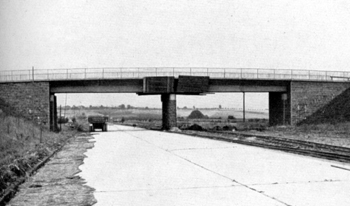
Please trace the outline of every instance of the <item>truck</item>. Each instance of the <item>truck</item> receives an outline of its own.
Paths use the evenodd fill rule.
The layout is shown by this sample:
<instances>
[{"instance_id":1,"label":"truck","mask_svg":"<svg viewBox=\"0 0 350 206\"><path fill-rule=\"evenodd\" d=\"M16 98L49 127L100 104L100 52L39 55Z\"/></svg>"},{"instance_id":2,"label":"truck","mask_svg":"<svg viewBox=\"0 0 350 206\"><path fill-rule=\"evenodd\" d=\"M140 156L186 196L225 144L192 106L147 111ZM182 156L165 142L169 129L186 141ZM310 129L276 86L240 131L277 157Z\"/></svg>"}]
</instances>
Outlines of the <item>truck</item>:
<instances>
[{"instance_id":1,"label":"truck","mask_svg":"<svg viewBox=\"0 0 350 206\"><path fill-rule=\"evenodd\" d=\"M104 116L100 115L90 115L89 117L88 115L89 128L90 132L94 132L96 128L97 129L101 129L103 131L107 131L107 120L109 119Z\"/></svg>"}]
</instances>

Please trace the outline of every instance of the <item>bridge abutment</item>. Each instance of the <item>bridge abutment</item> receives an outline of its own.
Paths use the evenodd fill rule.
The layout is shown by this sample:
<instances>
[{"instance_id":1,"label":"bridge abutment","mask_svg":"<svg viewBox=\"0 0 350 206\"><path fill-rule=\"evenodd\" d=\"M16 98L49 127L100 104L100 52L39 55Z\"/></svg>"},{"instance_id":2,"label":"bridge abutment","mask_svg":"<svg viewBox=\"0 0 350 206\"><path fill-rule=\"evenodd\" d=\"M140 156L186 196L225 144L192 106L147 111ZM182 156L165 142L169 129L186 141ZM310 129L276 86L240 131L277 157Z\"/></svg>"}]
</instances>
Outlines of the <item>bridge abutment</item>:
<instances>
[{"instance_id":1,"label":"bridge abutment","mask_svg":"<svg viewBox=\"0 0 350 206\"><path fill-rule=\"evenodd\" d=\"M282 92L270 92L269 95L269 122L270 126L281 125L290 125L291 123L291 102L290 93Z\"/></svg>"},{"instance_id":2,"label":"bridge abutment","mask_svg":"<svg viewBox=\"0 0 350 206\"><path fill-rule=\"evenodd\" d=\"M33 121L41 124L49 130L50 118L50 86L49 82L21 82L19 83L6 83L0 84L0 97L6 105L2 105L2 108L7 108L5 112L15 116L20 116Z\"/></svg>"},{"instance_id":3,"label":"bridge abutment","mask_svg":"<svg viewBox=\"0 0 350 206\"><path fill-rule=\"evenodd\" d=\"M172 129L170 128L175 127L177 126L176 107L176 95L174 94L161 94L162 108L162 129L167 130Z\"/></svg>"},{"instance_id":4,"label":"bridge abutment","mask_svg":"<svg viewBox=\"0 0 350 206\"><path fill-rule=\"evenodd\" d=\"M314 123L327 122L326 117L323 115L325 107L330 105L335 98L350 88L350 82L319 82L297 81L292 81L290 86L291 106L291 124L294 125L306 120L312 116L316 117L312 120L308 121L310 123ZM335 107L333 112L337 112L341 113L341 111L335 111L341 108L336 106ZM319 114L315 116L316 112ZM343 97L345 98L350 98L350 97Z\"/></svg>"}]
</instances>

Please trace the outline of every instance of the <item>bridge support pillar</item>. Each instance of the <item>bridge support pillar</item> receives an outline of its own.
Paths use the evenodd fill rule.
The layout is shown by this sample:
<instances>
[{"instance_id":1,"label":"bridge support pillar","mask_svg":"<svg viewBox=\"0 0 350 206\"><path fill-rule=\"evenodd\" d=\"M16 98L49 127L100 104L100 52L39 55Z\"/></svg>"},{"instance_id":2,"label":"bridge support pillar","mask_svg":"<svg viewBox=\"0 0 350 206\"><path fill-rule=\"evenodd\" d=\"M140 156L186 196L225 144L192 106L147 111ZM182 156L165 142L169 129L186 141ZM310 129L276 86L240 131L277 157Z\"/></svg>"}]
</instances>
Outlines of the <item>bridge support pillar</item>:
<instances>
[{"instance_id":1,"label":"bridge support pillar","mask_svg":"<svg viewBox=\"0 0 350 206\"><path fill-rule=\"evenodd\" d=\"M167 130L172 129L170 128L175 127L177 126L176 107L176 95L174 94L163 94L161 95L162 107L162 129Z\"/></svg>"},{"instance_id":2,"label":"bridge support pillar","mask_svg":"<svg viewBox=\"0 0 350 206\"><path fill-rule=\"evenodd\" d=\"M291 123L291 102L290 93L276 92L270 92L269 95L269 122L270 126L281 125L290 125Z\"/></svg>"},{"instance_id":3,"label":"bridge support pillar","mask_svg":"<svg viewBox=\"0 0 350 206\"><path fill-rule=\"evenodd\" d=\"M50 97L50 130L53 131L58 131L57 118L58 120L57 115L57 97L53 94L51 94Z\"/></svg>"}]
</instances>

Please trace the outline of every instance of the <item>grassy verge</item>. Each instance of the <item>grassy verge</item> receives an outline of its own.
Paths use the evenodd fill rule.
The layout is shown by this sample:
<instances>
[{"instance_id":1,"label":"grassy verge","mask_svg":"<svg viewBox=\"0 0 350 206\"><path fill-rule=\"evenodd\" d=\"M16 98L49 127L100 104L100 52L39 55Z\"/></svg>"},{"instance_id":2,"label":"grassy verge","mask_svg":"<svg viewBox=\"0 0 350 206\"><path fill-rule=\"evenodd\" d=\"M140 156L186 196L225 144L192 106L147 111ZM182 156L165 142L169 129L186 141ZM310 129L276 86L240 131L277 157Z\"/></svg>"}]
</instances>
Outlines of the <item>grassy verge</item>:
<instances>
[{"instance_id":1,"label":"grassy verge","mask_svg":"<svg viewBox=\"0 0 350 206\"><path fill-rule=\"evenodd\" d=\"M2 196L5 190L19 178L27 176L27 172L46 157L61 146L67 138L74 136L78 129L84 130L84 126L77 123L76 127L72 128L64 126L62 131L59 133L54 133L47 130L40 126L22 118L5 115L5 113L0 113L0 197Z\"/></svg>"},{"instance_id":2,"label":"grassy verge","mask_svg":"<svg viewBox=\"0 0 350 206\"><path fill-rule=\"evenodd\" d=\"M320 143L333 145L337 146L350 147L350 122L346 122L344 123L340 123L332 124L328 123L322 124L308 124L297 126L287 126L269 127L266 131L262 132L267 135L280 136L293 139L297 139L315 142Z\"/></svg>"}]
</instances>

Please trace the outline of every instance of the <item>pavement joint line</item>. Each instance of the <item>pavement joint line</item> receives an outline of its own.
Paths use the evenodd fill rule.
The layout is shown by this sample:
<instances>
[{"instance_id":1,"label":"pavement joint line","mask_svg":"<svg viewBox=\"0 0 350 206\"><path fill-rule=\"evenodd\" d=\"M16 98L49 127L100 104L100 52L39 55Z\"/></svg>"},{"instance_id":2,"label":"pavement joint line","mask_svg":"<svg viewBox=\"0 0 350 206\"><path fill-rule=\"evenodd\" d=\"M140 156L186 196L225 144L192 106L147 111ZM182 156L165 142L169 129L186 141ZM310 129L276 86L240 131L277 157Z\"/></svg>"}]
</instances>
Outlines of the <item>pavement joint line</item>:
<instances>
[{"instance_id":1,"label":"pavement joint line","mask_svg":"<svg viewBox=\"0 0 350 206\"><path fill-rule=\"evenodd\" d=\"M345 170L350 171L350 169L348 168L343 167L335 165L331 165L331 167L332 167Z\"/></svg>"},{"instance_id":2,"label":"pavement joint line","mask_svg":"<svg viewBox=\"0 0 350 206\"><path fill-rule=\"evenodd\" d=\"M224 147L208 148L186 148L178 149L166 150L170 152L177 151L192 150L207 150L222 149L231 149L236 147L233 146L231 147Z\"/></svg>"},{"instance_id":3,"label":"pavement joint line","mask_svg":"<svg viewBox=\"0 0 350 206\"><path fill-rule=\"evenodd\" d=\"M305 184L322 183L326 183L341 182L345 182L350 181L350 180L317 180L313 181L309 181L293 182L282 182L266 183L259 183L247 184L248 185L253 186L257 186L274 185L279 185L296 184Z\"/></svg>"},{"instance_id":4,"label":"pavement joint line","mask_svg":"<svg viewBox=\"0 0 350 206\"><path fill-rule=\"evenodd\" d=\"M131 192L136 192L153 191L165 191L182 190L188 190L205 189L209 189L218 188L216 189L225 188L242 187L244 187L241 185L229 185L225 186L212 186L194 187L189 187L171 188L167 188L149 189L136 189L124 190L120 190L102 191L96 191L95 189L95 192L100 193L107 193L111 192L114 193Z\"/></svg>"},{"instance_id":5,"label":"pavement joint line","mask_svg":"<svg viewBox=\"0 0 350 206\"><path fill-rule=\"evenodd\" d=\"M222 177L227 179L249 189L262 195L266 197L276 201L287 206L293 206L291 205L265 193L254 188L249 186L249 185L239 182L226 176L214 171L207 168L188 159L167 150L166 149L153 144L152 143L134 135L127 132L125 132L131 136L147 143L168 153L173 154L173 155L178 157L179 158L189 162L190 163L207 171Z\"/></svg>"}]
</instances>

